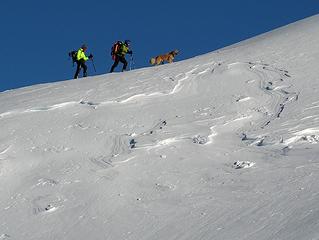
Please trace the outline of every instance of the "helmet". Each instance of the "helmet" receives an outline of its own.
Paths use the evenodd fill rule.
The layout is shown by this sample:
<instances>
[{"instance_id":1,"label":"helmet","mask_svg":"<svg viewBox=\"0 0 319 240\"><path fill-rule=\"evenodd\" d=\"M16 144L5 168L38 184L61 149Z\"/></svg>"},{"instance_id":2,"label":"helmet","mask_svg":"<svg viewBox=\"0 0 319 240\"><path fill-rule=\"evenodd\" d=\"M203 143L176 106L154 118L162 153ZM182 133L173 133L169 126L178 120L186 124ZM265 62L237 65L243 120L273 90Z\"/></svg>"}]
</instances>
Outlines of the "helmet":
<instances>
[{"instance_id":1,"label":"helmet","mask_svg":"<svg viewBox=\"0 0 319 240\"><path fill-rule=\"evenodd\" d=\"M87 45L86 44L82 44L81 48L83 49L87 49Z\"/></svg>"},{"instance_id":2,"label":"helmet","mask_svg":"<svg viewBox=\"0 0 319 240\"><path fill-rule=\"evenodd\" d=\"M127 46L130 45L131 41L129 40L125 40L125 42L124 42Z\"/></svg>"}]
</instances>

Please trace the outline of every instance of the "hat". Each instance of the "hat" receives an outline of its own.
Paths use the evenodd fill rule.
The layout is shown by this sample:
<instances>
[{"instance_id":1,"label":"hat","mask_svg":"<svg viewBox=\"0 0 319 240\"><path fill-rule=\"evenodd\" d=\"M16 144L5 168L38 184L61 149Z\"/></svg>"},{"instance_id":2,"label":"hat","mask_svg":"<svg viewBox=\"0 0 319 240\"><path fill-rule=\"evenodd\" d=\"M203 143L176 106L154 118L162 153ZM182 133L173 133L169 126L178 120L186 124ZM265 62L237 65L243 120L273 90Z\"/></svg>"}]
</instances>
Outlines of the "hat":
<instances>
[{"instance_id":1,"label":"hat","mask_svg":"<svg viewBox=\"0 0 319 240\"><path fill-rule=\"evenodd\" d=\"M84 44L80 47L83 49L86 48L87 50L87 46L88 45Z\"/></svg>"}]
</instances>

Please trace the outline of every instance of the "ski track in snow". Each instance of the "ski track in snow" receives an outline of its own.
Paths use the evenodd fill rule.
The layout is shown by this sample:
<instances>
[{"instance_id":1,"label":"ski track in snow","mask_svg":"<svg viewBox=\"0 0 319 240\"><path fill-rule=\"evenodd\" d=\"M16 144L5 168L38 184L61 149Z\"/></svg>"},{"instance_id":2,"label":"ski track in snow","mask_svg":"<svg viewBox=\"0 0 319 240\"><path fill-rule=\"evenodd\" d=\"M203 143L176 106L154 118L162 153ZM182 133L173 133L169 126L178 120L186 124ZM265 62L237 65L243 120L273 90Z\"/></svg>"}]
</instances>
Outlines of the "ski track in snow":
<instances>
[{"instance_id":1,"label":"ski track in snow","mask_svg":"<svg viewBox=\"0 0 319 240\"><path fill-rule=\"evenodd\" d=\"M286 105L294 102L298 100L298 94L294 92L289 92L284 89L293 88L290 86L282 85L286 78L291 78L287 71L273 67L269 64L255 63L234 62L227 65L226 69L230 69L238 66L243 69L251 72L256 75L257 79L260 83L260 89L271 97L269 103L270 107L267 119L262 118L258 120L260 128L264 128L270 124L271 122L280 117L283 112ZM223 129L231 127L229 126L237 121L243 121L241 125L233 125L237 128L233 130L238 130L246 125L243 124L248 121L242 120L248 120L253 117L250 115L240 117L228 120L224 123L210 127L211 134L207 136L208 141L204 144L207 145L213 143L214 137L218 135L220 131L224 131ZM252 141L251 146L263 146L264 137L258 138L248 139L247 136L243 139ZM237 98L236 102L243 102L251 100L251 97L247 96L241 96ZM208 72L207 68L205 71L198 72L202 74ZM245 83L252 83L252 80ZM221 66L222 64L217 65Z\"/></svg>"},{"instance_id":2,"label":"ski track in snow","mask_svg":"<svg viewBox=\"0 0 319 240\"><path fill-rule=\"evenodd\" d=\"M288 91L284 89L290 89L294 87L291 85L284 85L285 79L292 78L288 71L280 69L273 67L269 64L249 62L246 69L254 73L259 81L260 85L260 89L271 97L267 105L271 107L265 111L264 117L257 121L256 120L256 124L260 126L261 129L264 129L281 116L287 104L290 104L298 101L299 93ZM249 146L264 146L265 136L249 138L245 135L241 140L250 142ZM253 82L247 82L248 84Z\"/></svg>"},{"instance_id":3,"label":"ski track in snow","mask_svg":"<svg viewBox=\"0 0 319 240\"><path fill-rule=\"evenodd\" d=\"M275 84L282 83L285 78L290 78L291 76L287 74L289 71L273 68L268 64L258 64L249 62L249 66L250 65L249 69L253 72L258 75L260 82L260 88L267 94L271 95L271 102L270 117L263 123L261 127L264 128L277 118L280 118L280 116L284 110L285 106L289 103L298 100L298 94L295 92L290 92L283 90L286 88L291 88L291 86L288 87L284 85L275 86Z\"/></svg>"}]
</instances>

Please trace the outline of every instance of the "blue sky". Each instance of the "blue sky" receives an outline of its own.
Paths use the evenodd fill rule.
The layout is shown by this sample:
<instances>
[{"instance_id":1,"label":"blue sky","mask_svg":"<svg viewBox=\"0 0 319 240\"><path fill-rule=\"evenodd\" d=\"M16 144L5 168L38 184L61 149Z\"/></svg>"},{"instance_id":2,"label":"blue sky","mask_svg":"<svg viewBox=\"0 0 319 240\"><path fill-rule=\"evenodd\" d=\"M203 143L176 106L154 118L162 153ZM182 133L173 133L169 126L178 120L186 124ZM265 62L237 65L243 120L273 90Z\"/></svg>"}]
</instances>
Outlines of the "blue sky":
<instances>
[{"instance_id":1,"label":"blue sky","mask_svg":"<svg viewBox=\"0 0 319 240\"><path fill-rule=\"evenodd\" d=\"M148 66L149 57L177 48L182 51L176 60L181 60L212 51L313 15L319 13L319 0L269 0L265 1L249 0L231 0L227 1L203 0L191 1L157 0L116 1L96 0L89 1L81 0L57 0L53 1L39 0L1 0L0 24L1 38L1 53L0 64L1 68L0 91L37 84L71 79L75 70L67 56L69 51L80 47L83 42L89 46L88 53L93 53L97 72L95 73L89 61L89 75L103 74L109 71L112 64L110 49L113 42L119 39L131 39L134 54L136 68Z\"/></svg>"}]
</instances>

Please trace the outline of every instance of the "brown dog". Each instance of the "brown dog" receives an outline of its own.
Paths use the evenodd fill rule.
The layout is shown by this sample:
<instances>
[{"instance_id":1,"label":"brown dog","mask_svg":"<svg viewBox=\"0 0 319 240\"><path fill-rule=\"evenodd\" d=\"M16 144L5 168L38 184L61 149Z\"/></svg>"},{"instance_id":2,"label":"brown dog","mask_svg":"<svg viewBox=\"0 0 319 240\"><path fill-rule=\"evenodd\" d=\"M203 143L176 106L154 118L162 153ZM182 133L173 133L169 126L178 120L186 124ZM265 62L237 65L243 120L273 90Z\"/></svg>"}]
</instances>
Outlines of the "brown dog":
<instances>
[{"instance_id":1,"label":"brown dog","mask_svg":"<svg viewBox=\"0 0 319 240\"><path fill-rule=\"evenodd\" d=\"M164 64L164 60L165 61L169 63L172 63L175 57L179 52L178 50L173 50L175 51L172 51L166 54L160 55L150 59L150 63L151 65L155 65Z\"/></svg>"}]
</instances>

